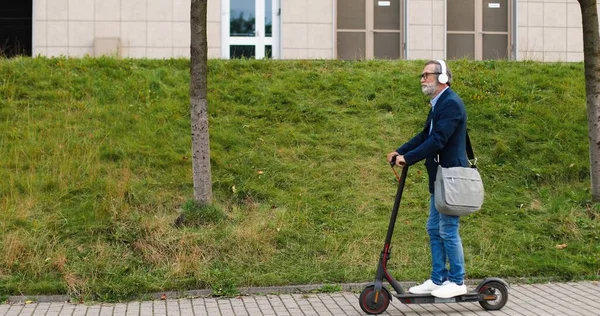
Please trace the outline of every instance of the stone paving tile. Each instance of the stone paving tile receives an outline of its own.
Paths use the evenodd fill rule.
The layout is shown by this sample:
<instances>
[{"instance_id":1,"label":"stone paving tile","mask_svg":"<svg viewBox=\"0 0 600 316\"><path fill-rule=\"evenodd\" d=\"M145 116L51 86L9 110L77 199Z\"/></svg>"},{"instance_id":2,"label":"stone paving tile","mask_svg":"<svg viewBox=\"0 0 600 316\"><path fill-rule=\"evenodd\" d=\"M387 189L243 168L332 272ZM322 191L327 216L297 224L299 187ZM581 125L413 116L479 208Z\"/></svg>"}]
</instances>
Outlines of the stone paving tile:
<instances>
[{"instance_id":1,"label":"stone paving tile","mask_svg":"<svg viewBox=\"0 0 600 316\"><path fill-rule=\"evenodd\" d=\"M345 298L346 303L344 305L340 305L344 311L346 311L347 315L363 315L365 314L361 309L358 303L359 298L359 294L351 293L345 293L341 295Z\"/></svg>"},{"instance_id":2,"label":"stone paving tile","mask_svg":"<svg viewBox=\"0 0 600 316\"><path fill-rule=\"evenodd\" d=\"M208 313L207 308L205 302L203 298L194 298L196 299L192 299L191 305L192 303L193 314L196 316L208 316Z\"/></svg>"},{"instance_id":3,"label":"stone paving tile","mask_svg":"<svg viewBox=\"0 0 600 316\"><path fill-rule=\"evenodd\" d=\"M565 315L585 315L590 312L578 306L580 304L573 304L573 300L566 295L562 295L563 293L562 289L556 284L544 284L540 285L532 285L532 289L530 293L534 296L540 296L544 297L543 302L551 301L548 306L555 310L552 312L561 312Z\"/></svg>"},{"instance_id":4,"label":"stone paving tile","mask_svg":"<svg viewBox=\"0 0 600 316\"><path fill-rule=\"evenodd\" d=\"M88 307L87 311L86 316L96 316L100 314L101 306L90 306L92 307Z\"/></svg>"},{"instance_id":5,"label":"stone paving tile","mask_svg":"<svg viewBox=\"0 0 600 316\"><path fill-rule=\"evenodd\" d=\"M4 315L9 316L15 316L19 315L19 314L23 308L23 306L11 306L8 310L6 314Z\"/></svg>"},{"instance_id":6,"label":"stone paving tile","mask_svg":"<svg viewBox=\"0 0 600 316\"><path fill-rule=\"evenodd\" d=\"M600 292L600 287L587 286L583 285L571 285L556 283L556 290L561 294L557 296L565 298L570 304L589 311L592 312L597 312L600 308L600 300L591 300L589 298L598 297ZM593 283L589 283L590 285Z\"/></svg>"},{"instance_id":7,"label":"stone paving tile","mask_svg":"<svg viewBox=\"0 0 600 316\"><path fill-rule=\"evenodd\" d=\"M59 313L59 316L69 316L73 315L76 305L67 303L65 304L63 304L62 308Z\"/></svg>"},{"instance_id":8,"label":"stone paving tile","mask_svg":"<svg viewBox=\"0 0 600 316\"><path fill-rule=\"evenodd\" d=\"M0 316L327 316L357 316L366 315L360 308L358 302L359 293L338 293L306 294L289 294L258 296L244 296L236 298L203 298L158 300L154 301L91 305L62 303L0 304ZM477 303L439 304L403 304L394 298L384 315L399 316L449 315L454 316L517 316L600 315L600 284L596 282L570 282L527 285L517 285L509 288L509 301L501 311L486 311Z\"/></svg>"},{"instance_id":9,"label":"stone paving tile","mask_svg":"<svg viewBox=\"0 0 600 316\"><path fill-rule=\"evenodd\" d=\"M141 306L140 302L130 302L126 304L126 312L123 314L121 315L130 316L139 316L140 314Z\"/></svg>"},{"instance_id":10,"label":"stone paving tile","mask_svg":"<svg viewBox=\"0 0 600 316\"><path fill-rule=\"evenodd\" d=\"M36 306L37 305L31 304L26 304L28 305L24 305L19 314L19 316L31 316L35 312Z\"/></svg>"}]
</instances>

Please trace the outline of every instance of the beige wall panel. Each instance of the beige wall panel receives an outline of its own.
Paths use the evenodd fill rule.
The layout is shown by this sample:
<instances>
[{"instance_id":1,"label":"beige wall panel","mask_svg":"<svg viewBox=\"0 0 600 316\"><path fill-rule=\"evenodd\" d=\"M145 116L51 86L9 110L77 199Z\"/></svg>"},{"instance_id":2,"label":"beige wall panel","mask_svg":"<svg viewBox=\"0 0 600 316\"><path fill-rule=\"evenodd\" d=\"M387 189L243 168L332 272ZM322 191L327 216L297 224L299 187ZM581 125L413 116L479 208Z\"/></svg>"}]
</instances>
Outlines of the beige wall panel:
<instances>
[{"instance_id":1,"label":"beige wall panel","mask_svg":"<svg viewBox=\"0 0 600 316\"><path fill-rule=\"evenodd\" d=\"M119 21L121 18L121 13L120 6L121 0L95 0L94 15L96 21Z\"/></svg>"},{"instance_id":2,"label":"beige wall panel","mask_svg":"<svg viewBox=\"0 0 600 316\"><path fill-rule=\"evenodd\" d=\"M567 27L577 27L581 28L582 26L581 12L580 7L578 3L568 3L567 6Z\"/></svg>"},{"instance_id":3,"label":"beige wall panel","mask_svg":"<svg viewBox=\"0 0 600 316\"><path fill-rule=\"evenodd\" d=\"M34 43L34 47L47 46L47 23L49 22L43 21L36 21L34 24L35 28L34 33L35 42Z\"/></svg>"},{"instance_id":4,"label":"beige wall panel","mask_svg":"<svg viewBox=\"0 0 600 316\"><path fill-rule=\"evenodd\" d=\"M432 55L433 51L429 50L410 50L409 53L410 59L414 59L413 60L417 59L421 59L428 60L432 59ZM417 78L414 80L418 80L418 78L414 77Z\"/></svg>"},{"instance_id":5,"label":"beige wall panel","mask_svg":"<svg viewBox=\"0 0 600 316\"><path fill-rule=\"evenodd\" d=\"M121 21L146 21L147 11L147 0L121 0Z\"/></svg>"},{"instance_id":6,"label":"beige wall panel","mask_svg":"<svg viewBox=\"0 0 600 316\"><path fill-rule=\"evenodd\" d=\"M190 56L190 49L188 46L187 48L181 47L174 47L173 50L173 57L176 58L189 58Z\"/></svg>"},{"instance_id":7,"label":"beige wall panel","mask_svg":"<svg viewBox=\"0 0 600 316\"><path fill-rule=\"evenodd\" d=\"M124 58L145 58L146 56L146 47L122 47L122 53L121 53Z\"/></svg>"},{"instance_id":8,"label":"beige wall panel","mask_svg":"<svg viewBox=\"0 0 600 316\"><path fill-rule=\"evenodd\" d=\"M147 17L148 21L171 21L173 17L173 0L147 0Z\"/></svg>"},{"instance_id":9,"label":"beige wall panel","mask_svg":"<svg viewBox=\"0 0 600 316\"><path fill-rule=\"evenodd\" d=\"M159 47L161 48L172 47L173 28L173 24L169 22L147 22L147 47Z\"/></svg>"},{"instance_id":10,"label":"beige wall panel","mask_svg":"<svg viewBox=\"0 0 600 316\"><path fill-rule=\"evenodd\" d=\"M410 50L432 50L432 26L416 25L412 25L409 27L408 34L409 41L408 45ZM409 57L413 60L415 57L409 54Z\"/></svg>"},{"instance_id":11,"label":"beige wall panel","mask_svg":"<svg viewBox=\"0 0 600 316\"><path fill-rule=\"evenodd\" d=\"M567 52L545 52L543 61L546 62L565 62L567 58L566 53Z\"/></svg>"},{"instance_id":12,"label":"beige wall panel","mask_svg":"<svg viewBox=\"0 0 600 316\"><path fill-rule=\"evenodd\" d=\"M566 3L545 3L544 6L543 17L544 15L544 27L566 27L567 23L567 14L566 12L567 8Z\"/></svg>"},{"instance_id":13,"label":"beige wall panel","mask_svg":"<svg viewBox=\"0 0 600 316\"><path fill-rule=\"evenodd\" d=\"M173 21L183 22L187 21L190 22L191 0L173 0ZM211 2L215 1L208 1L208 5L207 18L208 20L208 15L220 14L220 10L217 10L217 12L211 12Z\"/></svg>"},{"instance_id":14,"label":"beige wall panel","mask_svg":"<svg viewBox=\"0 0 600 316\"><path fill-rule=\"evenodd\" d=\"M36 47L34 50L33 55L34 57L41 56L48 56L48 49L45 47Z\"/></svg>"},{"instance_id":15,"label":"beige wall panel","mask_svg":"<svg viewBox=\"0 0 600 316\"><path fill-rule=\"evenodd\" d=\"M208 22L207 25L207 44L209 48L220 48L221 44L221 36L220 34L221 26L220 22Z\"/></svg>"},{"instance_id":16,"label":"beige wall panel","mask_svg":"<svg viewBox=\"0 0 600 316\"><path fill-rule=\"evenodd\" d=\"M543 61L544 59L543 52L539 51L520 51L521 60L522 60Z\"/></svg>"},{"instance_id":17,"label":"beige wall panel","mask_svg":"<svg viewBox=\"0 0 600 316\"><path fill-rule=\"evenodd\" d=\"M64 47L48 47L47 50L48 57L68 56L69 52L69 48L66 46L62 46Z\"/></svg>"},{"instance_id":18,"label":"beige wall panel","mask_svg":"<svg viewBox=\"0 0 600 316\"><path fill-rule=\"evenodd\" d=\"M544 28L540 27L529 27L527 32L528 36L527 41L528 45L525 47L521 48L521 50L526 51L543 51L544 45Z\"/></svg>"},{"instance_id":19,"label":"beige wall panel","mask_svg":"<svg viewBox=\"0 0 600 316\"><path fill-rule=\"evenodd\" d=\"M207 21L212 22L220 22L221 20L221 1L226 1L224 0L208 0L207 17ZM189 9L191 5L190 0L175 0L178 1L184 1L188 2L188 8L186 12L188 16L187 20L189 20L190 10L191 9Z\"/></svg>"},{"instance_id":20,"label":"beige wall panel","mask_svg":"<svg viewBox=\"0 0 600 316\"><path fill-rule=\"evenodd\" d=\"M519 27L518 32L517 45L517 49L518 47L519 51L527 49L528 45L528 28L526 27Z\"/></svg>"},{"instance_id":21,"label":"beige wall panel","mask_svg":"<svg viewBox=\"0 0 600 316\"><path fill-rule=\"evenodd\" d=\"M570 62L580 62L584 60L584 56L582 52L578 53L575 53L567 52L567 61Z\"/></svg>"},{"instance_id":22,"label":"beige wall panel","mask_svg":"<svg viewBox=\"0 0 600 316\"><path fill-rule=\"evenodd\" d=\"M445 49L445 44L444 40L445 36L445 27L443 26L433 26L432 29L432 49L435 50L439 50L444 51Z\"/></svg>"},{"instance_id":23,"label":"beige wall panel","mask_svg":"<svg viewBox=\"0 0 600 316\"><path fill-rule=\"evenodd\" d=\"M68 0L47 0L46 12L48 20L61 20L63 21L68 19L68 13L69 15L68 6Z\"/></svg>"},{"instance_id":24,"label":"beige wall panel","mask_svg":"<svg viewBox=\"0 0 600 316\"><path fill-rule=\"evenodd\" d=\"M189 48L191 44L191 31L189 22L173 22L173 35L172 40L173 38L172 46L175 48Z\"/></svg>"},{"instance_id":25,"label":"beige wall panel","mask_svg":"<svg viewBox=\"0 0 600 316\"><path fill-rule=\"evenodd\" d=\"M546 52L566 52L567 42L566 32L566 28L544 28L544 41L543 50Z\"/></svg>"},{"instance_id":26,"label":"beige wall panel","mask_svg":"<svg viewBox=\"0 0 600 316\"><path fill-rule=\"evenodd\" d=\"M566 51L569 52L583 52L583 38L582 29L580 28L569 28L565 31L567 32L567 37L566 35L567 40Z\"/></svg>"},{"instance_id":27,"label":"beige wall panel","mask_svg":"<svg viewBox=\"0 0 600 316\"><path fill-rule=\"evenodd\" d=\"M540 2L541 3L528 3L527 16L527 26L534 27L542 27L544 24L544 4Z\"/></svg>"},{"instance_id":28,"label":"beige wall panel","mask_svg":"<svg viewBox=\"0 0 600 316\"><path fill-rule=\"evenodd\" d=\"M169 47L170 48L149 47L148 47L146 51L146 56L147 58L156 59L165 59L172 58L173 56L173 49Z\"/></svg>"},{"instance_id":29,"label":"beige wall panel","mask_svg":"<svg viewBox=\"0 0 600 316\"><path fill-rule=\"evenodd\" d=\"M33 19L36 20L46 20L47 18L47 1L49 0L34 0L34 10L35 10Z\"/></svg>"},{"instance_id":30,"label":"beige wall panel","mask_svg":"<svg viewBox=\"0 0 600 316\"><path fill-rule=\"evenodd\" d=\"M435 25L441 26L445 25L446 16L445 15L445 8L444 1L442 0L435 0L431 2L432 10L432 14L431 12L432 20L432 24Z\"/></svg>"},{"instance_id":31,"label":"beige wall panel","mask_svg":"<svg viewBox=\"0 0 600 316\"><path fill-rule=\"evenodd\" d=\"M208 51L208 58L220 58L221 52L220 53L220 48L210 48L209 46Z\"/></svg>"},{"instance_id":32,"label":"beige wall panel","mask_svg":"<svg viewBox=\"0 0 600 316\"><path fill-rule=\"evenodd\" d=\"M326 23L333 24L333 12L334 4L333 0L308 0L307 5L307 23Z\"/></svg>"},{"instance_id":33,"label":"beige wall panel","mask_svg":"<svg viewBox=\"0 0 600 316\"><path fill-rule=\"evenodd\" d=\"M528 7L529 7L527 3L522 1L519 1L518 6L518 24L517 24L519 27L528 26Z\"/></svg>"},{"instance_id":34,"label":"beige wall panel","mask_svg":"<svg viewBox=\"0 0 600 316\"><path fill-rule=\"evenodd\" d=\"M306 23L308 20L308 0L281 0L282 12L282 20L285 23Z\"/></svg>"},{"instance_id":35,"label":"beige wall panel","mask_svg":"<svg viewBox=\"0 0 600 316\"><path fill-rule=\"evenodd\" d=\"M64 21L47 21L47 45L50 46L59 47L63 46L65 47L69 45L68 40L69 33L68 28L68 22Z\"/></svg>"},{"instance_id":36,"label":"beige wall panel","mask_svg":"<svg viewBox=\"0 0 600 316\"><path fill-rule=\"evenodd\" d=\"M121 27L121 40L122 46L135 47L145 47L147 44L147 24L144 22L122 22Z\"/></svg>"},{"instance_id":37,"label":"beige wall panel","mask_svg":"<svg viewBox=\"0 0 600 316\"><path fill-rule=\"evenodd\" d=\"M282 45L283 49L306 49L308 46L308 24L298 24L286 23L283 25L282 36Z\"/></svg>"},{"instance_id":38,"label":"beige wall panel","mask_svg":"<svg viewBox=\"0 0 600 316\"><path fill-rule=\"evenodd\" d=\"M68 0L68 19L71 21L89 21L94 19L94 0Z\"/></svg>"},{"instance_id":39,"label":"beige wall panel","mask_svg":"<svg viewBox=\"0 0 600 316\"><path fill-rule=\"evenodd\" d=\"M96 21L94 28L94 37L121 37L121 21Z\"/></svg>"},{"instance_id":40,"label":"beige wall panel","mask_svg":"<svg viewBox=\"0 0 600 316\"><path fill-rule=\"evenodd\" d=\"M75 47L71 46L68 50L68 54L70 57L74 57L79 58L87 56L93 56L93 47Z\"/></svg>"},{"instance_id":41,"label":"beige wall panel","mask_svg":"<svg viewBox=\"0 0 600 316\"><path fill-rule=\"evenodd\" d=\"M68 23L69 41L68 46L71 47L83 47L81 46L91 47L93 46L94 32L94 22L82 21L69 21Z\"/></svg>"},{"instance_id":42,"label":"beige wall panel","mask_svg":"<svg viewBox=\"0 0 600 316\"><path fill-rule=\"evenodd\" d=\"M332 50L328 49L308 49L307 52L307 57L305 58L312 59L332 59L333 55Z\"/></svg>"},{"instance_id":43,"label":"beige wall panel","mask_svg":"<svg viewBox=\"0 0 600 316\"><path fill-rule=\"evenodd\" d=\"M429 59L445 59L445 54L444 50L432 50L431 56L433 56Z\"/></svg>"},{"instance_id":44,"label":"beige wall panel","mask_svg":"<svg viewBox=\"0 0 600 316\"><path fill-rule=\"evenodd\" d=\"M281 58L286 59L305 59L307 55L307 50L305 49L283 49L282 53L283 57Z\"/></svg>"},{"instance_id":45,"label":"beige wall panel","mask_svg":"<svg viewBox=\"0 0 600 316\"><path fill-rule=\"evenodd\" d=\"M408 3L408 23L411 25L430 25L432 21L430 17L432 10L432 0L413 0Z\"/></svg>"},{"instance_id":46,"label":"beige wall panel","mask_svg":"<svg viewBox=\"0 0 600 316\"><path fill-rule=\"evenodd\" d=\"M307 24L307 48L312 49L332 49L333 45L332 36L332 25L328 24Z\"/></svg>"}]
</instances>

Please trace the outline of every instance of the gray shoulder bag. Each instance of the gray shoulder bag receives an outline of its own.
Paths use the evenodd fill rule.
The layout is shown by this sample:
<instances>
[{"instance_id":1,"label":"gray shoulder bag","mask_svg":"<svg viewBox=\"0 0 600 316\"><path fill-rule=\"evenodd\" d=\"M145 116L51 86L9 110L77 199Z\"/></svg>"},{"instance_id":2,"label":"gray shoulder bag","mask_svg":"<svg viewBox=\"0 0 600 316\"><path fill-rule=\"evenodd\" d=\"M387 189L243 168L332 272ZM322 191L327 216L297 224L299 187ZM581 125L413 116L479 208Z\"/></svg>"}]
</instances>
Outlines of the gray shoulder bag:
<instances>
[{"instance_id":1,"label":"gray shoulder bag","mask_svg":"<svg viewBox=\"0 0 600 316\"><path fill-rule=\"evenodd\" d=\"M434 188L435 206L438 211L446 215L459 216L463 216L468 215L480 209L484 200L484 187L480 175L476 166L476 162L468 133L466 136L467 154L470 164L472 159L473 161L470 167L456 167L444 168L438 165L437 173Z\"/></svg>"}]
</instances>

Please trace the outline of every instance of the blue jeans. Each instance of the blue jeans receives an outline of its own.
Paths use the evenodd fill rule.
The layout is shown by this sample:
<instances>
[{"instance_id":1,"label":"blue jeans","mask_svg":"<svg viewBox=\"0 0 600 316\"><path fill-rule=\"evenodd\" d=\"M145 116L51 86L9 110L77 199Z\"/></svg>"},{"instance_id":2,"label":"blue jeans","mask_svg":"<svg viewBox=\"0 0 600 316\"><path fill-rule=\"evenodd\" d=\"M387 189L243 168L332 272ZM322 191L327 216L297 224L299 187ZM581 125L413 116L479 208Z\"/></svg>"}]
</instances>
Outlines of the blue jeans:
<instances>
[{"instance_id":1,"label":"blue jeans","mask_svg":"<svg viewBox=\"0 0 600 316\"><path fill-rule=\"evenodd\" d=\"M434 195L431 193L430 206L430 212L426 227L430 238L430 243L432 262L431 280L437 285L441 285L444 281L448 280L459 285L463 284L465 274L464 261L464 256L462 242L459 233L459 217L447 215L438 212L435 207L434 199ZM446 262L449 262L449 270L447 269Z\"/></svg>"}]
</instances>

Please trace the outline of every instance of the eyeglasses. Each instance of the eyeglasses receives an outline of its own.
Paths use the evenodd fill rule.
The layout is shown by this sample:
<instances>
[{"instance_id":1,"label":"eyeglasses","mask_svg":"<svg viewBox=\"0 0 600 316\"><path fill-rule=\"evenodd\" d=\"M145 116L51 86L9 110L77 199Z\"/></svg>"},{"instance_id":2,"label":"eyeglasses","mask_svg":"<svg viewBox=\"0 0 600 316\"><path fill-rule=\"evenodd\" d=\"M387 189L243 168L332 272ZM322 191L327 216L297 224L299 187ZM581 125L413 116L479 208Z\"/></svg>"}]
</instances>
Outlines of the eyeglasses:
<instances>
[{"instance_id":1,"label":"eyeglasses","mask_svg":"<svg viewBox=\"0 0 600 316\"><path fill-rule=\"evenodd\" d=\"M442 73L440 73L434 72L436 73L429 72L425 72L423 73L422 73L420 77L421 79L425 80L427 79L429 75L438 75Z\"/></svg>"}]
</instances>

